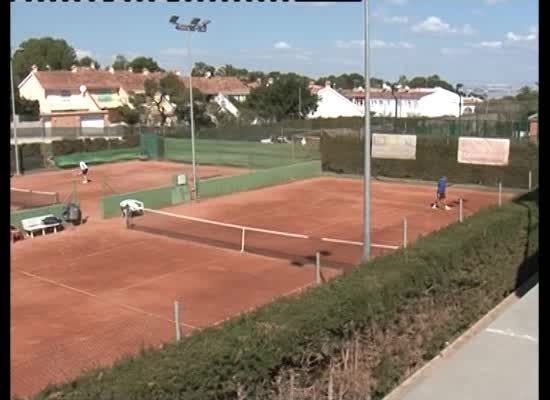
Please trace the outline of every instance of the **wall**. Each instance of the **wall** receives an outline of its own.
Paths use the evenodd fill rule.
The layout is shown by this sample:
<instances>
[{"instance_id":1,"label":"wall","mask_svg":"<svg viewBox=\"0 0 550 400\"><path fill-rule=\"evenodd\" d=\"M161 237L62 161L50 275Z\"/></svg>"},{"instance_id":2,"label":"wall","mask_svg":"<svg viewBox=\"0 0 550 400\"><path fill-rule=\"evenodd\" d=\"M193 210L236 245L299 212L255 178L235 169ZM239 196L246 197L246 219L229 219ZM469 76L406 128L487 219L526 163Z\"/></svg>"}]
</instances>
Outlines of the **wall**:
<instances>
[{"instance_id":1,"label":"wall","mask_svg":"<svg viewBox=\"0 0 550 400\"><path fill-rule=\"evenodd\" d=\"M83 96L80 92L70 92L70 96L64 96L61 90L52 91L48 90L46 93L46 98L43 109L41 103L41 114L47 113L71 110L72 111L82 110L83 111L101 111L91 98L87 94Z\"/></svg>"},{"instance_id":2,"label":"wall","mask_svg":"<svg viewBox=\"0 0 550 400\"><path fill-rule=\"evenodd\" d=\"M325 87L318 92L319 100L317 110L308 116L310 118L327 118L350 117L358 117L363 115L363 111L359 107L331 88Z\"/></svg>"},{"instance_id":3,"label":"wall","mask_svg":"<svg viewBox=\"0 0 550 400\"><path fill-rule=\"evenodd\" d=\"M453 116L458 117L459 105L459 95L441 88L436 88L434 93L428 95L423 97L419 100L419 111L420 115L428 117Z\"/></svg>"},{"instance_id":4,"label":"wall","mask_svg":"<svg viewBox=\"0 0 550 400\"><path fill-rule=\"evenodd\" d=\"M32 74L22 83L24 83L19 89L20 96L26 99L31 100L38 100L39 102L41 112L46 107L45 102L45 91L34 74Z\"/></svg>"},{"instance_id":5,"label":"wall","mask_svg":"<svg viewBox=\"0 0 550 400\"><path fill-rule=\"evenodd\" d=\"M234 105L227 97L220 93L213 100L224 110L236 117L240 114L238 110Z\"/></svg>"}]
</instances>

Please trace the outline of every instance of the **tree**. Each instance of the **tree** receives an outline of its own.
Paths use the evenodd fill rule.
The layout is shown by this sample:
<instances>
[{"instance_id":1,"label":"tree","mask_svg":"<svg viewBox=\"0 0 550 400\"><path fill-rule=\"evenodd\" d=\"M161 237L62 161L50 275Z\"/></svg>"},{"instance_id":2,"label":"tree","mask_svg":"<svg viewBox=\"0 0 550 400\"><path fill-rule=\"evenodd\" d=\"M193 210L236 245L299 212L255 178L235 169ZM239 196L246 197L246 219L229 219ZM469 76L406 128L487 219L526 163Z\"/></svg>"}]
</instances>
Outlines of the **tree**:
<instances>
[{"instance_id":1,"label":"tree","mask_svg":"<svg viewBox=\"0 0 550 400\"><path fill-rule=\"evenodd\" d=\"M254 82L258 80L259 79L263 82L264 82L266 78L266 74L264 72L260 71L251 71L250 73L249 71L247 78L248 82Z\"/></svg>"},{"instance_id":2,"label":"tree","mask_svg":"<svg viewBox=\"0 0 550 400\"><path fill-rule=\"evenodd\" d=\"M125 56L121 55L117 55L112 65L113 69L118 71L122 70L126 70L130 67L130 63Z\"/></svg>"},{"instance_id":3,"label":"tree","mask_svg":"<svg viewBox=\"0 0 550 400\"><path fill-rule=\"evenodd\" d=\"M118 112L122 120L123 121L128 124L128 125L133 126L140 122L140 112L139 110L135 108L131 108L130 106L125 104L124 106L118 107L116 111Z\"/></svg>"},{"instance_id":4,"label":"tree","mask_svg":"<svg viewBox=\"0 0 550 400\"><path fill-rule=\"evenodd\" d=\"M192 76L201 77L205 76L208 72L213 75L215 74L216 68L203 62L198 62L194 64L192 71Z\"/></svg>"},{"instance_id":5,"label":"tree","mask_svg":"<svg viewBox=\"0 0 550 400\"><path fill-rule=\"evenodd\" d=\"M408 80L406 76L405 75L401 75L396 83L403 86L407 86L408 84Z\"/></svg>"},{"instance_id":6,"label":"tree","mask_svg":"<svg viewBox=\"0 0 550 400\"><path fill-rule=\"evenodd\" d=\"M382 88L383 85L385 80L373 77L371 78L370 79L370 84L372 88Z\"/></svg>"},{"instance_id":7,"label":"tree","mask_svg":"<svg viewBox=\"0 0 550 400\"><path fill-rule=\"evenodd\" d=\"M248 70L243 68L237 68L229 64L225 64L227 65L222 66L215 71L215 75L217 76L221 76L230 77L228 76L238 77L242 79L246 79L248 74L249 74Z\"/></svg>"},{"instance_id":8,"label":"tree","mask_svg":"<svg viewBox=\"0 0 550 400\"><path fill-rule=\"evenodd\" d=\"M98 69L101 67L99 63L95 60L88 56L85 56L79 60L77 65L81 66L82 67L90 67L92 63L96 66L94 67Z\"/></svg>"},{"instance_id":9,"label":"tree","mask_svg":"<svg viewBox=\"0 0 550 400\"><path fill-rule=\"evenodd\" d=\"M130 62L129 65L133 70L135 72L141 72L145 69L151 72L161 72L163 71L157 63L156 61L149 57L139 56L141 57L137 57Z\"/></svg>"},{"instance_id":10,"label":"tree","mask_svg":"<svg viewBox=\"0 0 550 400\"><path fill-rule=\"evenodd\" d=\"M132 102L141 112L141 118L144 122L149 124L155 121L161 126L165 126L169 118L174 116L190 125L190 112L189 91L185 87L181 79L173 73L170 73L158 80L156 79L147 79L144 83L146 93L133 96ZM196 127L206 126L210 126L212 122L206 111L206 100L203 94L194 88L193 92L194 120Z\"/></svg>"},{"instance_id":11,"label":"tree","mask_svg":"<svg viewBox=\"0 0 550 400\"><path fill-rule=\"evenodd\" d=\"M284 74L275 79L272 85L268 86L262 86L251 91L249 96L246 101L245 106L250 109L254 110L258 116L267 121L280 121L287 118L301 118L316 110L318 98L317 95L311 94L308 88L308 79L294 74ZM301 105L301 116L299 109Z\"/></svg>"},{"instance_id":12,"label":"tree","mask_svg":"<svg viewBox=\"0 0 550 400\"><path fill-rule=\"evenodd\" d=\"M39 120L40 116L40 109L39 102L35 100L30 100L20 97L18 90L16 88L15 93L15 106L16 114L20 116L22 120ZM12 119L12 104L10 100L10 119Z\"/></svg>"},{"instance_id":13,"label":"tree","mask_svg":"<svg viewBox=\"0 0 550 400\"><path fill-rule=\"evenodd\" d=\"M16 51L13 57L13 65L15 84L21 82L30 72L33 65L37 66L39 70L43 70L48 67L52 70L68 70L73 65L77 65L77 59L75 51L65 40L48 37L36 38L29 39L21 43L19 47L21 50Z\"/></svg>"},{"instance_id":14,"label":"tree","mask_svg":"<svg viewBox=\"0 0 550 400\"><path fill-rule=\"evenodd\" d=\"M430 88L441 87L447 90L456 91L452 84L440 78L439 75L431 75L433 76L423 77L419 76L415 77L408 82L408 86L411 88Z\"/></svg>"}]
</instances>

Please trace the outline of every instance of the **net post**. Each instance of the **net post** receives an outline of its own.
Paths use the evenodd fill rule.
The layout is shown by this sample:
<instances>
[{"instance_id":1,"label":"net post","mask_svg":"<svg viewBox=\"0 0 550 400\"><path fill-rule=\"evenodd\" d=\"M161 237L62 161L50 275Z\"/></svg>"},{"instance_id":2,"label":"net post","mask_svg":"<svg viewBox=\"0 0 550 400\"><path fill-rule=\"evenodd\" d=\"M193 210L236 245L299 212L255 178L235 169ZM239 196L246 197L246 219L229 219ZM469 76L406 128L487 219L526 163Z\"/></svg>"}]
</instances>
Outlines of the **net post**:
<instances>
[{"instance_id":1,"label":"net post","mask_svg":"<svg viewBox=\"0 0 550 400\"><path fill-rule=\"evenodd\" d=\"M459 200L459 222L463 222L463 200L461 197Z\"/></svg>"},{"instance_id":2,"label":"net post","mask_svg":"<svg viewBox=\"0 0 550 400\"><path fill-rule=\"evenodd\" d=\"M127 230L131 228L131 215L130 206L128 205L126 205L124 209L124 216Z\"/></svg>"},{"instance_id":3,"label":"net post","mask_svg":"<svg viewBox=\"0 0 550 400\"><path fill-rule=\"evenodd\" d=\"M408 226L407 219L406 216L403 220L403 248L407 249L408 239Z\"/></svg>"},{"instance_id":4,"label":"net post","mask_svg":"<svg viewBox=\"0 0 550 400\"><path fill-rule=\"evenodd\" d=\"M529 170L528 175L528 190L531 191L532 189L532 170Z\"/></svg>"},{"instance_id":5,"label":"net post","mask_svg":"<svg viewBox=\"0 0 550 400\"><path fill-rule=\"evenodd\" d=\"M498 188L498 206L501 207L502 205L502 183L503 182L499 181Z\"/></svg>"},{"instance_id":6,"label":"net post","mask_svg":"<svg viewBox=\"0 0 550 400\"><path fill-rule=\"evenodd\" d=\"M320 284L321 282L321 273L320 268L321 270L320 263L320 252L316 252L316 264L315 268L316 276L316 284Z\"/></svg>"},{"instance_id":7,"label":"net post","mask_svg":"<svg viewBox=\"0 0 550 400\"><path fill-rule=\"evenodd\" d=\"M245 236L246 228L243 227L242 229L241 242L241 249L240 251L241 253L244 252L245 246Z\"/></svg>"},{"instance_id":8,"label":"net post","mask_svg":"<svg viewBox=\"0 0 550 400\"><path fill-rule=\"evenodd\" d=\"M180 319L179 302L175 301L174 304L174 320L175 324L176 340L180 342L181 337L180 324Z\"/></svg>"}]
</instances>

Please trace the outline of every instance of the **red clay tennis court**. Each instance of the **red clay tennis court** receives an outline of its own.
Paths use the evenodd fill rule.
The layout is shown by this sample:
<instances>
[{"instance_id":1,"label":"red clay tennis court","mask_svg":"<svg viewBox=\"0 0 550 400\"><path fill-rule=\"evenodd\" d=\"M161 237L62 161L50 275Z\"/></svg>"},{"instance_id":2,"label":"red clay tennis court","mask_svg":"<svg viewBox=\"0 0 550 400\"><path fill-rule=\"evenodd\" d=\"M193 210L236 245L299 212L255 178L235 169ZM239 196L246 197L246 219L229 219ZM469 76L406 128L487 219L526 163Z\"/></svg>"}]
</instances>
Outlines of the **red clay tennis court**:
<instances>
[{"instance_id":1,"label":"red clay tennis court","mask_svg":"<svg viewBox=\"0 0 550 400\"><path fill-rule=\"evenodd\" d=\"M316 281L313 265L296 263L293 257L268 257L228 246L142 230L126 229L124 221L119 218L85 225L64 233L22 242L12 248L11 283L11 373L12 394L27 395L39 390L49 382L57 382L76 376L84 369L109 364L123 355L135 353L144 347L158 345L175 337L173 302L179 301L181 309L181 327L184 333L217 323L280 296L297 292ZM201 201L170 208L163 211L226 223L317 238L325 237L350 241L361 241L362 181L324 177ZM455 221L459 215L456 208L448 212L430 209L429 205L434 195L432 186L372 182L372 242L399 246L402 240L402 218L408 218L409 240ZM465 215L497 202L497 193L452 187L447 191L450 202L464 196ZM269 235L259 240L259 246L278 247L285 253L299 253L303 250L279 235ZM341 255L352 263L360 254L360 246L355 246L353 252L345 252L335 245L321 263L332 256ZM157 229L182 231L177 221L167 216L172 222L157 223ZM339 269L323 268L322 273L326 280L340 273ZM202 230L202 236L216 231L210 227ZM186 225L182 232L198 229Z\"/></svg>"},{"instance_id":2,"label":"red clay tennis court","mask_svg":"<svg viewBox=\"0 0 550 400\"><path fill-rule=\"evenodd\" d=\"M164 161L151 161L132 161L112 163L97 165L91 165L89 175L91 182L85 185L81 184L81 180L75 173L75 169L60 170L35 173L11 178L11 187L18 189L29 189L40 192L56 192L59 196L59 200L63 201L76 188L81 205L86 214L95 217L99 216L99 198L103 195L108 195L116 193L124 193L143 189L169 185L174 175L184 173L191 177L191 165ZM229 167L200 165L196 167L198 178L205 179L215 177L241 174L246 172L246 169Z\"/></svg>"}]
</instances>

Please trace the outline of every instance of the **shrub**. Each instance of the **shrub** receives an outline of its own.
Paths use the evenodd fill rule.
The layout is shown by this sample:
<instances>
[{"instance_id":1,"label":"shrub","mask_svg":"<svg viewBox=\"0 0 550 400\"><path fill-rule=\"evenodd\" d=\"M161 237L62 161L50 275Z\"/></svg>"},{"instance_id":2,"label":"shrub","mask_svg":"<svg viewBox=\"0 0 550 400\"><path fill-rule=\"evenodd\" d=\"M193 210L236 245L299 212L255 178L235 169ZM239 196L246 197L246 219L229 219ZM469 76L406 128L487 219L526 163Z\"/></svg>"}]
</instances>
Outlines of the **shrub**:
<instances>
[{"instance_id":1,"label":"shrub","mask_svg":"<svg viewBox=\"0 0 550 400\"><path fill-rule=\"evenodd\" d=\"M538 182L538 146L528 143L511 143L509 165L504 167L485 166L464 164L457 163L458 139L454 138L423 136L417 136L416 159L412 160L371 159L371 176L377 176L425 180L437 180L443 173L451 183L482 184L496 186L501 179L505 187L527 188L529 169L533 174L533 183ZM324 170L338 173L355 174L363 174L363 141L356 136L343 135L335 136L323 135L321 141L321 157Z\"/></svg>"},{"instance_id":2,"label":"shrub","mask_svg":"<svg viewBox=\"0 0 550 400\"><path fill-rule=\"evenodd\" d=\"M113 367L91 371L66 384L50 386L34 398L45 399L53 393L57 399L223 399L236 399L239 389L246 391L248 398L262 398L273 393L273 379L288 368L297 369L304 367L304 360L317 359L315 363L309 363L307 373L312 379L328 367L329 360L335 358L352 331L370 332L371 392L379 399L406 376L407 372L438 352L444 344L474 322L518 286L519 269L538 259L538 191L499 208L491 208L421 239L407 249L407 255L401 250L386 257L378 258L348 274L321 286L308 290L298 297L281 299L239 318L196 333L178 343L167 344L162 350L148 350L139 355L119 361ZM399 349L387 343L401 343ZM411 332L403 334L403 325Z\"/></svg>"}]
</instances>

